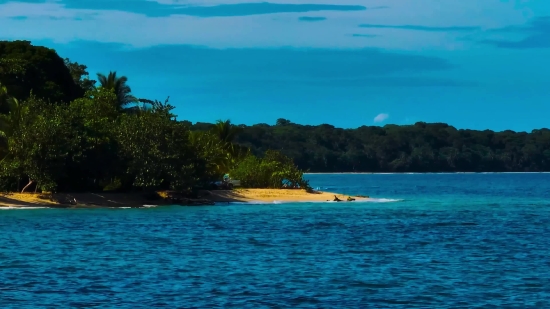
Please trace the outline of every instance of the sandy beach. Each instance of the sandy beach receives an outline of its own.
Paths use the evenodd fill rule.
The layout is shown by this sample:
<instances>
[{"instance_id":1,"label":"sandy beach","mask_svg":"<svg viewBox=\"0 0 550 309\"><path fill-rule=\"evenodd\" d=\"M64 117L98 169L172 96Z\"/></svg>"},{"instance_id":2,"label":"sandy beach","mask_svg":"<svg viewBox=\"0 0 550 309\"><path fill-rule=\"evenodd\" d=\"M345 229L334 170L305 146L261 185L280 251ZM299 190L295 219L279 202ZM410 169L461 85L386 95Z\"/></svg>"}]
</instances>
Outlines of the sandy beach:
<instances>
[{"instance_id":1,"label":"sandy beach","mask_svg":"<svg viewBox=\"0 0 550 309\"><path fill-rule=\"evenodd\" d=\"M217 202L278 202L316 202L333 201L335 195L344 202L349 196L336 193L317 191L309 193L304 190L296 189L236 189L234 190L226 190L204 191L203 196ZM369 198L352 196L351 197L357 200L364 200Z\"/></svg>"},{"instance_id":2,"label":"sandy beach","mask_svg":"<svg viewBox=\"0 0 550 309\"><path fill-rule=\"evenodd\" d=\"M164 205L173 203L167 200L159 200L153 201L145 199L142 194L134 193L88 193L66 194L57 194L53 196L46 195L39 193L5 193L0 195L0 207L14 208L31 207L87 208L108 207L139 207L145 205ZM261 202L265 203L286 202L316 202L333 201L335 195L344 202L349 196L335 193L318 191L309 193L304 190L294 189L236 189L234 190L221 190L201 191L198 198L203 201L220 202ZM77 201L73 204L65 203L60 203L59 200L72 201ZM358 201L368 199L364 197L359 197L351 196Z\"/></svg>"},{"instance_id":3,"label":"sandy beach","mask_svg":"<svg viewBox=\"0 0 550 309\"><path fill-rule=\"evenodd\" d=\"M82 208L109 207L140 206L147 203L141 194L111 193L93 193L57 194L27 193L4 193L0 195L0 207L13 207L11 208L34 207L67 208ZM77 201L74 203L68 203L68 201Z\"/></svg>"}]
</instances>

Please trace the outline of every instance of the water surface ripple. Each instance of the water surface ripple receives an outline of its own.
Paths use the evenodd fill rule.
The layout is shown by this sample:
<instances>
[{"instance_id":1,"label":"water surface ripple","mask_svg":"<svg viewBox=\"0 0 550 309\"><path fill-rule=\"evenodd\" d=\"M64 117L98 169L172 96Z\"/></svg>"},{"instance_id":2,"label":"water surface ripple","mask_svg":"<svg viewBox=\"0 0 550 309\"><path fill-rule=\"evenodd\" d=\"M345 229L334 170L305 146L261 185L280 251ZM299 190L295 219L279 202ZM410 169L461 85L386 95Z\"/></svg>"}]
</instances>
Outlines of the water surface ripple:
<instances>
[{"instance_id":1,"label":"water surface ripple","mask_svg":"<svg viewBox=\"0 0 550 309\"><path fill-rule=\"evenodd\" d=\"M379 196L406 199L396 203L344 203L174 207L150 209L62 210L45 209L27 210L9 210L0 212L0 308L332 308L550 308L550 264L548 242L550 231L550 206L537 200L519 203L479 194L477 199L435 193L427 199L413 199L409 196ZM321 184L324 176L315 176Z\"/></svg>"}]
</instances>

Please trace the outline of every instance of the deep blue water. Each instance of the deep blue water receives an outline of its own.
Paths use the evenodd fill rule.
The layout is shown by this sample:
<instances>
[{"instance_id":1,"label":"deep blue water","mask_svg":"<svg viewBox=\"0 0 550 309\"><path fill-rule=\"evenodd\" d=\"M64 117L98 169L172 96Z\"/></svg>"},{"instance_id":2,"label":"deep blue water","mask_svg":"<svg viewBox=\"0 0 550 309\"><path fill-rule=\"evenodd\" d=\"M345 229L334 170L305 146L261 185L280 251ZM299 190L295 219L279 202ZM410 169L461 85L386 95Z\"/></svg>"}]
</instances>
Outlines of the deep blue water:
<instances>
[{"instance_id":1,"label":"deep blue water","mask_svg":"<svg viewBox=\"0 0 550 309\"><path fill-rule=\"evenodd\" d=\"M0 211L0 308L359 308L550 308L550 174L471 174L419 175L307 175L313 186L346 194L363 194L384 199L377 203L318 203L184 207L179 206L144 209L63 210L45 209Z\"/></svg>"}]
</instances>

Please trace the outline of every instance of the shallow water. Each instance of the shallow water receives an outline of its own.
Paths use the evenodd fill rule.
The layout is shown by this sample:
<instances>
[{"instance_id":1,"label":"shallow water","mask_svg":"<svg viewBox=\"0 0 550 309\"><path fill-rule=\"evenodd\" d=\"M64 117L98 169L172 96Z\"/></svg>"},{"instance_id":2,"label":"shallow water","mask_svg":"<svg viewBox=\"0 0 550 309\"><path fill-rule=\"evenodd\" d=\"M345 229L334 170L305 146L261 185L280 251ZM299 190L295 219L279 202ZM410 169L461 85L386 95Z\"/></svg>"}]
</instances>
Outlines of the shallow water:
<instances>
[{"instance_id":1,"label":"shallow water","mask_svg":"<svg viewBox=\"0 0 550 309\"><path fill-rule=\"evenodd\" d=\"M550 232L550 174L476 174L414 175L308 175L314 187L349 194L363 194L382 199L380 203L316 203L153 208L145 209L102 209L72 210L49 209L9 210L0 212L0 308L63 308L86 307L109 308L455 308L550 308L550 265L548 236Z\"/></svg>"}]
</instances>

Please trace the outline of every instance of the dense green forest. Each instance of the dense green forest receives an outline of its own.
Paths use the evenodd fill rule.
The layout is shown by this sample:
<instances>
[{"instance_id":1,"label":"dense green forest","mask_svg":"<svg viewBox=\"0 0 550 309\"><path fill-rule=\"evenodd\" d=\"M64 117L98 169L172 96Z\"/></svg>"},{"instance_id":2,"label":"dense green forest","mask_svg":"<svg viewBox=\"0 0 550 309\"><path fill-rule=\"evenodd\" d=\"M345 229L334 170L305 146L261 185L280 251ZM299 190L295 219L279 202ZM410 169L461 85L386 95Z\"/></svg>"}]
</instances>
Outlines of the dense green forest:
<instances>
[{"instance_id":1,"label":"dense green forest","mask_svg":"<svg viewBox=\"0 0 550 309\"><path fill-rule=\"evenodd\" d=\"M134 97L127 78L116 73L97 74L97 81L90 78L86 66L60 57L54 50L34 45L27 41L0 41L0 189L6 191L20 191L143 190L166 189L190 192L200 188L209 187L227 173L238 176L244 186L276 188L286 186L308 188L307 182L303 180L302 173L289 158L276 151L264 151L260 159L249 151L233 142L242 130L227 121L219 121L206 131L191 131L187 123L178 121L169 102Z\"/></svg>"},{"instance_id":2,"label":"dense green forest","mask_svg":"<svg viewBox=\"0 0 550 309\"><path fill-rule=\"evenodd\" d=\"M550 130L543 129L530 132L460 130L443 123L418 123L411 125L362 126L356 129L342 129L326 124L317 126L299 125L285 119L278 119L275 124L233 125L229 120L212 123L194 123L177 119L169 102L134 97L126 76L117 75L115 71L97 75L97 81L88 74L86 66L61 57L52 49L33 45L28 41L0 42L0 190L117 190L163 188L177 190L189 190L207 186L228 172L248 187L309 187L302 177L302 170L313 172L493 172L550 171Z\"/></svg>"},{"instance_id":3,"label":"dense green forest","mask_svg":"<svg viewBox=\"0 0 550 309\"><path fill-rule=\"evenodd\" d=\"M259 124L251 126L239 126L242 130L235 140L238 144L249 148L255 155L261 155L266 149L275 149L292 158L299 168L313 172L521 172L550 171L550 130L546 129L534 130L530 133L507 131L502 132L466 130L459 130L444 123L425 123L421 122L411 125L364 126L354 129L341 129L327 124L312 126L295 124L285 119L278 119L275 125ZM213 124L197 123L191 126L192 130L200 131L209 129Z\"/></svg>"}]
</instances>

